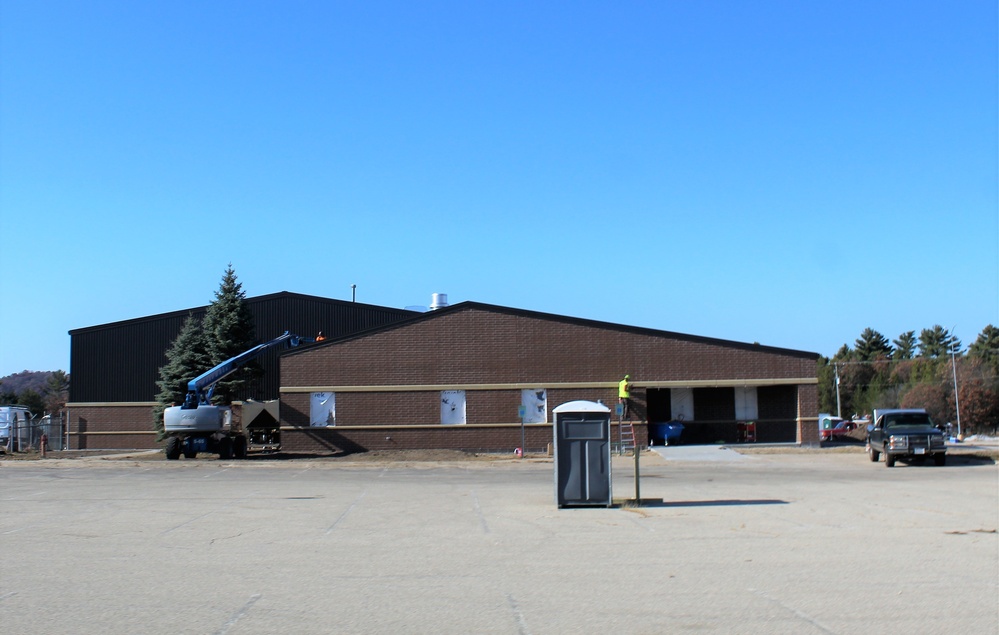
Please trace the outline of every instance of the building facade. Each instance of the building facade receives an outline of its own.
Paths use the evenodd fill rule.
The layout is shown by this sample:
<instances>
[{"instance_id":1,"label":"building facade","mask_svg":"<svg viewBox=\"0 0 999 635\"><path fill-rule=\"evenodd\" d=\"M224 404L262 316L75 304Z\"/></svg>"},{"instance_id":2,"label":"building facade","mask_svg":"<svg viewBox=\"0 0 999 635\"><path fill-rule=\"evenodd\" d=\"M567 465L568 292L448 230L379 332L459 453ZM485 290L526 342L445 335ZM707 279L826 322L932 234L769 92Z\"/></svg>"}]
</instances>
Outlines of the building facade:
<instances>
[{"instance_id":1,"label":"building facade","mask_svg":"<svg viewBox=\"0 0 999 635\"><path fill-rule=\"evenodd\" d=\"M523 433L528 452L546 448L552 437L552 410L560 404L580 399L617 406L617 383L627 373L633 386L630 414L639 443L648 443L650 422L683 421L685 443L737 442L750 421L756 441L818 444L817 354L593 321L470 302L466 302L280 356L282 444L288 450L308 452L432 448L509 452L520 446Z\"/></svg>"},{"instance_id":2,"label":"building facade","mask_svg":"<svg viewBox=\"0 0 999 635\"><path fill-rule=\"evenodd\" d=\"M159 370L166 362L165 353L176 338L187 315L203 318L208 306L190 309L69 331L71 342L69 416L69 448L74 449L136 449L157 447L153 418ZM417 314L411 311L284 292L245 299L253 319L257 341L267 341L287 331L306 337L315 337L321 330L325 337L332 339L391 323ZM251 384L245 397L260 400L277 399L279 392L279 350L270 350L256 360L264 372L259 379Z\"/></svg>"}]
</instances>

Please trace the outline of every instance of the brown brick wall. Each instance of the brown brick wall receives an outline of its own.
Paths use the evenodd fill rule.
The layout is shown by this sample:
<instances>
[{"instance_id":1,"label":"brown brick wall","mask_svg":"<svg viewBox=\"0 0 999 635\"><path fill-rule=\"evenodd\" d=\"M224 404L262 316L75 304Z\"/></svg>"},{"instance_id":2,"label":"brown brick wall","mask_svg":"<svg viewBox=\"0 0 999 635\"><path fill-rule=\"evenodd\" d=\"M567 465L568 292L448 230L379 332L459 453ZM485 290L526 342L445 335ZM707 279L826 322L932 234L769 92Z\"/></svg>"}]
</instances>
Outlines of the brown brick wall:
<instances>
[{"instance_id":1,"label":"brown brick wall","mask_svg":"<svg viewBox=\"0 0 999 635\"><path fill-rule=\"evenodd\" d=\"M798 387L797 395L798 399L798 419L799 425L797 443L804 445L820 445L820 435L818 427L818 385L803 385Z\"/></svg>"},{"instance_id":2,"label":"brown brick wall","mask_svg":"<svg viewBox=\"0 0 999 635\"><path fill-rule=\"evenodd\" d=\"M686 340L475 309L466 309L414 324L324 347L319 347L282 357L282 386L431 384L527 383L539 385L561 382L616 382L627 372L634 381L685 381L815 377L816 365L814 358L782 354L768 349L736 348L696 339Z\"/></svg>"},{"instance_id":3,"label":"brown brick wall","mask_svg":"<svg viewBox=\"0 0 999 635\"><path fill-rule=\"evenodd\" d=\"M312 347L281 357L282 387L427 385L457 387L481 384L524 384L548 389L549 423L552 407L573 400L601 401L613 409L617 402L616 382L627 372L634 382L684 382L815 378L816 366L814 357L776 350L666 334L471 307L438 315L420 322L337 343ZM284 446L288 451L324 451L354 445L371 449L432 447L510 451L519 444L519 389L466 391L468 426L440 426L439 390L413 392L336 392L337 429L308 428L309 394L285 391L280 398ZM71 447L84 449L157 448L150 405L70 407ZM758 441L776 440L818 443L816 386L760 386L757 391L760 416L757 433ZM734 433L730 388L696 388L698 419L718 418L702 431L705 440ZM527 426L529 447L545 448L550 440L550 426ZM633 391L633 416L640 420L647 418L646 391L640 388ZM577 382L601 382L602 388L557 388L553 385ZM411 425L412 430L392 430L386 443L384 427ZM644 425L635 427L640 444L648 441Z\"/></svg>"},{"instance_id":4,"label":"brown brick wall","mask_svg":"<svg viewBox=\"0 0 999 635\"><path fill-rule=\"evenodd\" d=\"M153 410L151 406L138 404L125 406L69 406L69 448L74 450L127 449L150 449L158 447L153 426Z\"/></svg>"},{"instance_id":5,"label":"brown brick wall","mask_svg":"<svg viewBox=\"0 0 999 635\"><path fill-rule=\"evenodd\" d=\"M322 453L352 452L395 449L440 448L488 452L512 452L521 445L521 431L519 425L496 426L438 426L404 426L394 427L384 426L377 429L346 429L337 427L321 428L302 428L282 431L282 452ZM552 428L550 424L533 424L524 426L526 445L529 452L544 452L552 441Z\"/></svg>"},{"instance_id":6,"label":"brown brick wall","mask_svg":"<svg viewBox=\"0 0 999 635\"><path fill-rule=\"evenodd\" d=\"M613 409L617 402L616 382L627 372L634 382L686 382L808 378L816 376L815 358L758 347L730 346L699 338L675 337L471 308L398 328L282 357L282 387L341 386L336 396L337 429L312 429L293 443L316 450L323 445L354 444L365 447L441 447L470 449L510 447L502 432L478 425L516 423L520 390L466 390L467 426L440 426L439 391L350 392L350 386L428 385L457 388L485 384L525 384L548 389L549 422L552 408L571 399L600 400ZM800 408L797 386L760 387L758 394L761 421L757 430L758 441L796 439L796 417ZM705 441L737 438L732 388L695 388L695 414L709 424L691 430ZM284 391L282 395L282 424L294 426L308 426L309 394ZM381 431L359 430L351 426L400 426L427 426L392 435L391 446L386 446ZM640 388L632 392L633 416L639 421L647 417L646 392ZM604 382L606 388L553 388L557 383ZM648 441L645 426L635 429L641 443ZM292 434L285 431L285 444Z\"/></svg>"}]
</instances>

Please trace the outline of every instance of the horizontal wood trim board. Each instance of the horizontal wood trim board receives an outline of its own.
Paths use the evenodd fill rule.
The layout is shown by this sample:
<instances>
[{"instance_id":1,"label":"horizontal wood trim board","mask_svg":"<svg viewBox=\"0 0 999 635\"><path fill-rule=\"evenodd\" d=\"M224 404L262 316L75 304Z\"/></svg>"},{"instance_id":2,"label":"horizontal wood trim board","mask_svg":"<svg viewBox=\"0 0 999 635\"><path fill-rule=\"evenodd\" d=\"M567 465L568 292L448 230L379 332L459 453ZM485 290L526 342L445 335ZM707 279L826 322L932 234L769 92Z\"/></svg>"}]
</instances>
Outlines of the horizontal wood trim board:
<instances>
[{"instance_id":1,"label":"horizontal wood trim board","mask_svg":"<svg viewBox=\"0 0 999 635\"><path fill-rule=\"evenodd\" d=\"M292 426L281 426L279 430L286 431L329 430L358 431L413 430L434 430L454 428L460 429L519 428L522 424L517 422L496 424L456 424L452 425L436 424L422 424L418 425L396 424L355 426L348 425L320 427ZM134 435L153 435L156 431L138 430L132 431L104 431L84 432L70 431L69 436L111 436ZM723 423L732 423L731 419L723 421L703 421L683 422L688 425ZM551 427L552 423L533 423L523 424L527 428ZM787 419L768 420L758 419L754 421L758 424L777 422L784 423L792 420ZM648 423L635 421L633 425L648 425ZM818 418L805 418L804 421L818 421ZM610 425L617 426L619 422L612 420Z\"/></svg>"},{"instance_id":2,"label":"horizontal wood trim board","mask_svg":"<svg viewBox=\"0 0 999 635\"><path fill-rule=\"evenodd\" d=\"M321 386L287 386L279 388L281 393L345 392L425 392L447 390L487 391L494 390L511 390L544 388L549 390L558 389L604 389L617 388L619 382L565 382L553 383L538 382L532 383L482 384L437 384L415 385ZM712 387L752 387L786 385L813 385L818 383L818 378L780 378L774 379L697 380L632 382L632 389L651 388L689 388Z\"/></svg>"},{"instance_id":3,"label":"horizontal wood trim board","mask_svg":"<svg viewBox=\"0 0 999 635\"><path fill-rule=\"evenodd\" d=\"M518 422L489 424L415 424L353 425L317 426L281 426L280 431L340 430L347 431L421 430L464 429L513 428L519 428L522 424ZM738 423L734 420L705 420L703 421L681 422L685 425L693 426L704 424ZM792 423L793 419L783 418L781 419L757 419L753 420L757 425L775 423ZM547 423L531 423L523 424L526 428L552 427L552 422ZM632 421L631 424L635 426L646 426L650 424L645 421ZM611 426L617 426L622 424L616 420L612 419Z\"/></svg>"},{"instance_id":4,"label":"horizontal wood trim board","mask_svg":"<svg viewBox=\"0 0 999 635\"><path fill-rule=\"evenodd\" d=\"M152 435L157 433L154 431L147 431L144 430L140 431L102 431L85 432L71 431L67 434L71 436L111 436L134 435Z\"/></svg>"},{"instance_id":5,"label":"horizontal wood trim board","mask_svg":"<svg viewBox=\"0 0 999 635\"><path fill-rule=\"evenodd\" d=\"M522 425L518 422L515 423L485 424L405 424L363 425L312 426L281 426L280 431L300 431L331 430L358 431L415 430L465 429L518 428ZM527 428L551 427L552 423L532 423L523 425Z\"/></svg>"},{"instance_id":6,"label":"horizontal wood trim board","mask_svg":"<svg viewBox=\"0 0 999 635\"><path fill-rule=\"evenodd\" d=\"M76 408L99 407L155 407L158 402L81 402L77 403L67 403L65 407L68 409Z\"/></svg>"}]
</instances>

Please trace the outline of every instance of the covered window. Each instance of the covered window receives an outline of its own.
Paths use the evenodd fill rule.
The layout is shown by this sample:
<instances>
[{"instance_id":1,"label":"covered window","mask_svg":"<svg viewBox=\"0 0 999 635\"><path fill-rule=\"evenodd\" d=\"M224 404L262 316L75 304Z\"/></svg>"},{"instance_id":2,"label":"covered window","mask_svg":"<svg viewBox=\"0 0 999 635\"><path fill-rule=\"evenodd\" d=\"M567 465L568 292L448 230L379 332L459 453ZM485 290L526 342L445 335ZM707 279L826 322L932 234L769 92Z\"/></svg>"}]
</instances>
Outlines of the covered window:
<instances>
[{"instance_id":1,"label":"covered window","mask_svg":"<svg viewBox=\"0 0 999 635\"><path fill-rule=\"evenodd\" d=\"M316 392L311 394L310 399L310 426L315 427L320 427L335 426L335 393L331 392Z\"/></svg>"},{"instance_id":2,"label":"covered window","mask_svg":"<svg viewBox=\"0 0 999 635\"><path fill-rule=\"evenodd\" d=\"M441 425L464 425L466 422L466 396L464 390L446 390L440 392L441 410Z\"/></svg>"},{"instance_id":3,"label":"covered window","mask_svg":"<svg viewBox=\"0 0 999 635\"><path fill-rule=\"evenodd\" d=\"M736 420L747 421L759 419L757 394L756 387L734 387L735 405L735 416Z\"/></svg>"},{"instance_id":4,"label":"covered window","mask_svg":"<svg viewBox=\"0 0 999 635\"><path fill-rule=\"evenodd\" d=\"M542 388L534 389L521 389L521 404L524 414L523 421L525 424L536 423L547 423L547 398L546 389Z\"/></svg>"}]
</instances>

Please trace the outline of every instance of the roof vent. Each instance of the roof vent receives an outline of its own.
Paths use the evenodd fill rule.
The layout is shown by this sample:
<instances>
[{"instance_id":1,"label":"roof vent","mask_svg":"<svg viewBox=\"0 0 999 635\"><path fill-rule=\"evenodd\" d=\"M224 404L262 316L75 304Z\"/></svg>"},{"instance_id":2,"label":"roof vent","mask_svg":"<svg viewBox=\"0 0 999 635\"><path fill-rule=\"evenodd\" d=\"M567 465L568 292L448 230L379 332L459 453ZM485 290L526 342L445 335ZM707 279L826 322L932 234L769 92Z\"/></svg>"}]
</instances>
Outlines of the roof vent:
<instances>
[{"instance_id":1,"label":"roof vent","mask_svg":"<svg viewBox=\"0 0 999 635\"><path fill-rule=\"evenodd\" d=\"M430 310L435 310L449 306L448 305L447 294L443 293L432 293L432 300L430 306Z\"/></svg>"}]
</instances>

